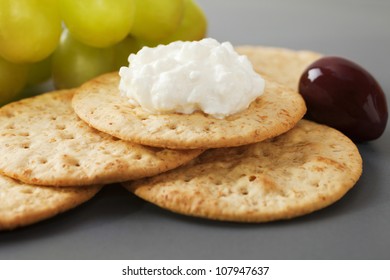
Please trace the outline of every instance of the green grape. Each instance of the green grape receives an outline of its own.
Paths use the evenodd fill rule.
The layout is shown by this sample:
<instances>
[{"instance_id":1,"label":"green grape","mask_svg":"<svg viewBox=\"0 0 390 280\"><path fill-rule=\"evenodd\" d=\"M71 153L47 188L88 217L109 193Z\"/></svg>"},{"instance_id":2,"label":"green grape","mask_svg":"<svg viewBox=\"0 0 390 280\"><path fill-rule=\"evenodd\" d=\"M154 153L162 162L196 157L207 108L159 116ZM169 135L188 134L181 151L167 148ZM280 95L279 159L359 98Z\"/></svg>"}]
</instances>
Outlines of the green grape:
<instances>
[{"instance_id":1,"label":"green grape","mask_svg":"<svg viewBox=\"0 0 390 280\"><path fill-rule=\"evenodd\" d=\"M162 43L166 44L175 41L179 40L184 41L193 41L200 40L205 37L207 29L207 20L205 15L202 10L197 4L194 0L184 0L185 5L184 10L183 18L177 30L172 34L162 40Z\"/></svg>"},{"instance_id":2,"label":"green grape","mask_svg":"<svg viewBox=\"0 0 390 280\"><path fill-rule=\"evenodd\" d=\"M135 0L81 0L59 0L60 2L61 13L66 26L74 37L85 44L96 47L107 47L119 42L125 38L129 33L133 23L135 8Z\"/></svg>"},{"instance_id":3,"label":"green grape","mask_svg":"<svg viewBox=\"0 0 390 280\"><path fill-rule=\"evenodd\" d=\"M137 40L139 43L142 49L143 46L152 47L156 47L161 44L163 44L162 41L163 40L155 41L151 41L145 40L138 38L137 39Z\"/></svg>"},{"instance_id":4,"label":"green grape","mask_svg":"<svg viewBox=\"0 0 390 280\"><path fill-rule=\"evenodd\" d=\"M120 67L129 65L128 58L131 53L135 53L139 50L140 50L142 46L140 42L133 37L129 36L122 41L114 46L114 51L115 55L113 65L113 70L118 71Z\"/></svg>"},{"instance_id":5,"label":"green grape","mask_svg":"<svg viewBox=\"0 0 390 280\"><path fill-rule=\"evenodd\" d=\"M28 86L35 85L42 83L50 79L51 75L51 62L52 56L50 56L45 59L30 65L29 68L27 80L27 84Z\"/></svg>"},{"instance_id":6,"label":"green grape","mask_svg":"<svg viewBox=\"0 0 390 280\"><path fill-rule=\"evenodd\" d=\"M73 38L67 30L64 30L58 47L54 53L52 59L52 73L54 84L56 88L67 88L76 87L88 80L98 75L112 71L113 60L114 56L113 48L95 48L82 43Z\"/></svg>"},{"instance_id":7,"label":"green grape","mask_svg":"<svg viewBox=\"0 0 390 280\"><path fill-rule=\"evenodd\" d=\"M30 63L42 60L53 52L57 45L62 30L60 18L56 1L50 0L0 0L0 55L7 60L16 63Z\"/></svg>"},{"instance_id":8,"label":"green grape","mask_svg":"<svg viewBox=\"0 0 390 280\"><path fill-rule=\"evenodd\" d=\"M146 41L158 41L174 32L178 27L183 16L184 4L183 0L136 0L136 9L134 23L133 27L130 33L135 37L139 38Z\"/></svg>"},{"instance_id":9,"label":"green grape","mask_svg":"<svg viewBox=\"0 0 390 280\"><path fill-rule=\"evenodd\" d=\"M25 85L27 80L28 66L23 64L16 64L12 63L0 58L0 107L10 101L14 100L21 91Z\"/></svg>"}]
</instances>

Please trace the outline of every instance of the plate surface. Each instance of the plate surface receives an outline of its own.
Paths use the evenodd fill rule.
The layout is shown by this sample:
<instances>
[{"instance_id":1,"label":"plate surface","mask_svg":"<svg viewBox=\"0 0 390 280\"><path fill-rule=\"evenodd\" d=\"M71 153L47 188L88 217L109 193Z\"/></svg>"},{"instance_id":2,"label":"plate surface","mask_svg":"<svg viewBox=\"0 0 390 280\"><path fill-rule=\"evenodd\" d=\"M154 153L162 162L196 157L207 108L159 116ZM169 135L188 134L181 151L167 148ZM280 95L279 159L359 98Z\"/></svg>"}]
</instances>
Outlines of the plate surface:
<instances>
[{"instance_id":1,"label":"plate surface","mask_svg":"<svg viewBox=\"0 0 390 280\"><path fill-rule=\"evenodd\" d=\"M0 259L390 259L390 186L390 133L388 128L380 139L358 146L363 158L363 174L356 186L343 199L332 206L307 216L288 221L255 225L215 222L180 216L160 209L132 196L117 184L105 189L92 200L79 208L44 222L12 232L0 232ZM390 35L386 29L390 24L389 14L390 2L386 0L375 0L371 1L357 0L352 7L350 1L310 1L298 0L289 2L278 0L273 1L229 0L197 0L207 14L210 26L208 35L222 41L230 41L236 45L246 44L276 46L297 49L309 49L329 55L338 55L351 59L369 70L382 86L390 103L390 81L388 77L390 62L388 51L390 47Z\"/></svg>"}]
</instances>

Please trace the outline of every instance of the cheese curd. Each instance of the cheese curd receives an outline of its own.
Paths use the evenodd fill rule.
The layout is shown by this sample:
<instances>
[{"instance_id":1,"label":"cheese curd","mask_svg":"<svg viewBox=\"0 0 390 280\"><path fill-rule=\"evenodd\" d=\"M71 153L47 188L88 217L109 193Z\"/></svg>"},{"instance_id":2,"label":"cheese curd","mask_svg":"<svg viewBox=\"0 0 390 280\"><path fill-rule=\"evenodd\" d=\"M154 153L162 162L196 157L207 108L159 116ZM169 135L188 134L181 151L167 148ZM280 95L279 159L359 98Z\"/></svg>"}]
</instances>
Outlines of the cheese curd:
<instances>
[{"instance_id":1,"label":"cheese curd","mask_svg":"<svg viewBox=\"0 0 390 280\"><path fill-rule=\"evenodd\" d=\"M121 67L119 73L121 78L119 88L122 96L128 97L130 102L141 107L148 112L156 114L173 113L190 114L198 110L217 118L223 118L246 109L253 100L262 95L266 83L261 76L255 72L248 58L237 53L229 42L220 43L210 37L200 41L190 42L177 41L167 45L160 45L154 48L144 47L138 53L129 55L129 67Z\"/></svg>"}]
</instances>

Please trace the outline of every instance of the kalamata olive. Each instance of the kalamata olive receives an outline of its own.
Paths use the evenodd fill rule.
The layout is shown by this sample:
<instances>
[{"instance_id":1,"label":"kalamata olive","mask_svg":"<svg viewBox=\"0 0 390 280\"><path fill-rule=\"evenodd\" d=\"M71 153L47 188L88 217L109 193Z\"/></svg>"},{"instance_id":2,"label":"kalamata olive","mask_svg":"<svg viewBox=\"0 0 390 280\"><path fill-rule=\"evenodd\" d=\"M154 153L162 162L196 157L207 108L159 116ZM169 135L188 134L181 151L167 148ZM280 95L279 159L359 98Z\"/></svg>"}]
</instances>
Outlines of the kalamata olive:
<instances>
[{"instance_id":1,"label":"kalamata olive","mask_svg":"<svg viewBox=\"0 0 390 280\"><path fill-rule=\"evenodd\" d=\"M372 140L381 136L386 127L388 116L388 112L386 98L383 91L378 83L373 76L360 66L353 62L343 58L337 57L323 57L308 66L301 76L299 83L299 91L306 102L307 110L305 118L333 127L342 132L356 142L360 142Z\"/></svg>"}]
</instances>

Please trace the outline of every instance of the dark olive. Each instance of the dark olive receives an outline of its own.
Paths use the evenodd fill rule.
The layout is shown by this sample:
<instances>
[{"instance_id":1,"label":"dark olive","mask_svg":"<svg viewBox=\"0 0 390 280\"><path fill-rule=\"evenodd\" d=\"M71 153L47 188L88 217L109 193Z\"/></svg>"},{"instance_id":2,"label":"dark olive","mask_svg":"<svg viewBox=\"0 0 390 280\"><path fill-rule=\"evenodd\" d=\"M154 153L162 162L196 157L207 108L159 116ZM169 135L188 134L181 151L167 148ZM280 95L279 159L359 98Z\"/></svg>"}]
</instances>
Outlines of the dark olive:
<instances>
[{"instance_id":1,"label":"dark olive","mask_svg":"<svg viewBox=\"0 0 390 280\"><path fill-rule=\"evenodd\" d=\"M356 142L360 142L372 140L381 136L386 127L388 116L388 112L385 94L378 83L373 76L360 66L355 63L340 57L323 57L310 65L303 73L299 82L299 91L306 102L307 110L305 118L333 127L342 132Z\"/></svg>"}]
</instances>

